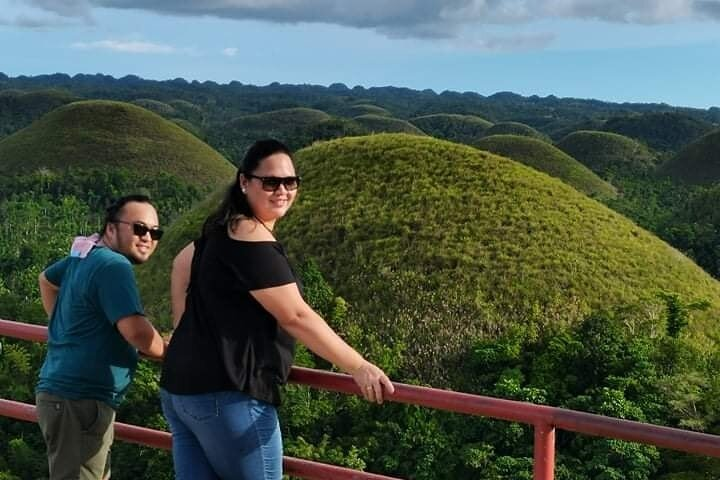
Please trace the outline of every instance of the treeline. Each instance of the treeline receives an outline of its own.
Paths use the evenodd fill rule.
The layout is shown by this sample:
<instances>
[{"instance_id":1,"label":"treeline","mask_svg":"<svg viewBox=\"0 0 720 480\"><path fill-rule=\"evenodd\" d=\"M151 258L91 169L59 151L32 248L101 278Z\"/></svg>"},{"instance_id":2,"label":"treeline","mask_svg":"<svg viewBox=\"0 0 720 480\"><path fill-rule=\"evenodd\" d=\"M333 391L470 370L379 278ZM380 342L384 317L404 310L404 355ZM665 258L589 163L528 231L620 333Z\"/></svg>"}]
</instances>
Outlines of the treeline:
<instances>
[{"instance_id":1,"label":"treeline","mask_svg":"<svg viewBox=\"0 0 720 480\"><path fill-rule=\"evenodd\" d=\"M326 87L318 85L288 85L276 83L265 86L246 85L236 81L224 85L213 82L186 81L180 78L166 81L147 80L131 75L118 79L106 75L62 74L10 77L0 73L0 90L7 90L0 98L0 126L8 133L14 128L22 128L28 124L28 116L41 110L48 111L51 105L42 106L49 101L41 95L36 99L19 96L24 91L54 89L50 102L67 102L73 97L111 99L125 101L149 99L170 104L177 111L174 115L190 122L203 131L209 131L219 125L224 125L240 116L288 108L304 107L317 109L341 117L348 116L348 107L360 104L373 104L381 107L397 118L405 119L439 113L475 115L494 122L510 120L525 123L546 133L563 131L594 120L630 116L645 113L680 113L703 122L720 123L720 108L700 109L674 107L664 104L616 103L570 98L523 96L508 92L485 96L472 92L435 91L392 87L350 87L337 83ZM23 105L21 114L17 108L18 101ZM187 104L178 107L177 100ZM631 128L621 124L617 128Z\"/></svg>"},{"instance_id":2,"label":"treeline","mask_svg":"<svg viewBox=\"0 0 720 480\"><path fill-rule=\"evenodd\" d=\"M641 226L654 233L692 259L715 278L720 280L720 211L717 207L720 203L720 183L705 185L691 185L674 182L668 178L662 178L646 173L637 173L633 176L617 176L612 181L623 194L618 198L606 200L607 205L631 219Z\"/></svg>"}]
</instances>

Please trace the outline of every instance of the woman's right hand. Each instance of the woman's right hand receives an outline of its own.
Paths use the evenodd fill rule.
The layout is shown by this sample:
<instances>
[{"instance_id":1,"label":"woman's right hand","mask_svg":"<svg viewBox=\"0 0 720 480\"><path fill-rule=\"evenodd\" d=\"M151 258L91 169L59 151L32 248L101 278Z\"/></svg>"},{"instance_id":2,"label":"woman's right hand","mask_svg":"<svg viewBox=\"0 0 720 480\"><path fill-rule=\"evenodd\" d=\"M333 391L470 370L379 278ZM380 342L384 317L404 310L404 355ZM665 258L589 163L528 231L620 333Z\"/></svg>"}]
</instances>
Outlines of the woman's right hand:
<instances>
[{"instance_id":1,"label":"woman's right hand","mask_svg":"<svg viewBox=\"0 0 720 480\"><path fill-rule=\"evenodd\" d=\"M392 383L385 373L377 366L367 361L363 360L362 364L352 372L352 377L360 389L361 393L366 400L380 404L382 403L386 395L394 393L394 387Z\"/></svg>"}]
</instances>

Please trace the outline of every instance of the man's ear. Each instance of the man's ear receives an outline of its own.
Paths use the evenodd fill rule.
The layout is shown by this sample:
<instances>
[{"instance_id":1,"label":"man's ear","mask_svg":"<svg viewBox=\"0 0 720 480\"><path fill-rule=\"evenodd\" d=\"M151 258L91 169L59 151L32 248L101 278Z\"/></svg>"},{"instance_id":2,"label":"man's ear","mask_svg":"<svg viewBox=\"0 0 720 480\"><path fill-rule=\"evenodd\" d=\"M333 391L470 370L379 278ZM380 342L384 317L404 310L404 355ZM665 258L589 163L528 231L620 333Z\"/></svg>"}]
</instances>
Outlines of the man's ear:
<instances>
[{"instance_id":1,"label":"man's ear","mask_svg":"<svg viewBox=\"0 0 720 480\"><path fill-rule=\"evenodd\" d=\"M116 238L117 232L117 224L112 223L108 223L104 232L101 233L101 238L103 238L106 244L110 243L114 243L114 239Z\"/></svg>"}]
</instances>

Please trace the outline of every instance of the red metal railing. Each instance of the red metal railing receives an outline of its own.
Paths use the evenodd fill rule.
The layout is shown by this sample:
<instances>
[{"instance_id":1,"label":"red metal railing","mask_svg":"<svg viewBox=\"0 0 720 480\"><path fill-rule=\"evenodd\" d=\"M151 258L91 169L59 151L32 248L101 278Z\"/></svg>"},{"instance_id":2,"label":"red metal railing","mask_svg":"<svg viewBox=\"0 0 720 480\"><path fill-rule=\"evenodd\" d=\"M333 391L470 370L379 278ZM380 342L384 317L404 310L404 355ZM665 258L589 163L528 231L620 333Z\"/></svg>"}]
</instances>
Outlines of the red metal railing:
<instances>
[{"instance_id":1,"label":"red metal railing","mask_svg":"<svg viewBox=\"0 0 720 480\"><path fill-rule=\"evenodd\" d=\"M370 473L289 457L284 457L283 465L285 473L296 477L317 480L401 480L397 478ZM172 440L170 433L117 422L113 425L116 438L128 442L167 450L171 449ZM37 417L34 405L27 404L4 399L0 399L0 415L30 422L37 422Z\"/></svg>"},{"instance_id":2,"label":"red metal railing","mask_svg":"<svg viewBox=\"0 0 720 480\"><path fill-rule=\"evenodd\" d=\"M608 417L560 408L424 387L395 383L395 393L387 397L389 401L412 404L442 410L524 423L534 426L534 480L552 480L554 476L555 452L555 428L590 435L643 443L685 452L720 457L720 436L706 434ZM290 377L291 382L328 390L359 395L359 390L351 377L347 375L298 367L293 367ZM0 335L35 341L46 341L46 329L42 326L23 324L0 319ZM288 463L291 459L285 459L289 474L309 479L342 478L390 478L357 472L355 477L325 476L330 473L290 471L294 464ZM0 401L0 414L5 414L3 408L5 401Z\"/></svg>"}]
</instances>

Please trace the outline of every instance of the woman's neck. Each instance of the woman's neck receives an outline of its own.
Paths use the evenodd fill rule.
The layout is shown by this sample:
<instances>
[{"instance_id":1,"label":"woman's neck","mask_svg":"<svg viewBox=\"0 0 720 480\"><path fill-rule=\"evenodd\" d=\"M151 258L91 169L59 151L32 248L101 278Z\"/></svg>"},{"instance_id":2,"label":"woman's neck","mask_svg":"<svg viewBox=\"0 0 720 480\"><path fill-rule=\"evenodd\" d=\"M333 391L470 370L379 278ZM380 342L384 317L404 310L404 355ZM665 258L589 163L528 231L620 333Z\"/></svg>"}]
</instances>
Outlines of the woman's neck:
<instances>
[{"instance_id":1,"label":"woman's neck","mask_svg":"<svg viewBox=\"0 0 720 480\"><path fill-rule=\"evenodd\" d=\"M253 219L256 223L258 223L267 230L270 234L274 236L273 230L274 228L275 220L269 221L263 221L259 218L256 216L254 216Z\"/></svg>"}]
</instances>

